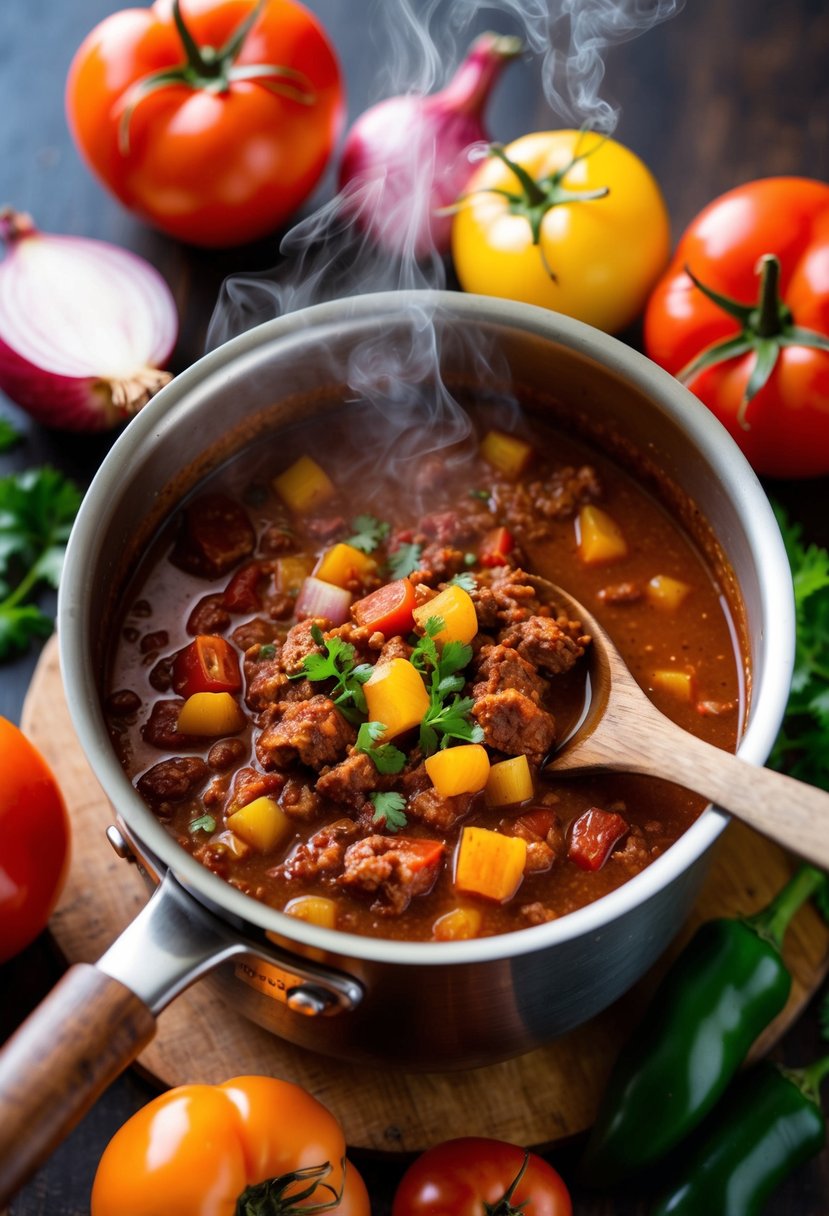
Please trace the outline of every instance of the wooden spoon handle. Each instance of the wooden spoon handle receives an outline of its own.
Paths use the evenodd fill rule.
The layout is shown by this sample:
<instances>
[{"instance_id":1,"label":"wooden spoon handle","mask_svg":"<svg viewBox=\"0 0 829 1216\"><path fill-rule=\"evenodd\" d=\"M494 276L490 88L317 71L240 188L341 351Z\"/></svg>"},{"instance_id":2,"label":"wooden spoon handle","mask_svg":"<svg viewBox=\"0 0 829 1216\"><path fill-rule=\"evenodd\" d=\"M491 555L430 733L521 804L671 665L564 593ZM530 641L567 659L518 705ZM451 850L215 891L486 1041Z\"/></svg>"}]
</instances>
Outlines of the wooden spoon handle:
<instances>
[{"instance_id":1,"label":"wooden spoon handle","mask_svg":"<svg viewBox=\"0 0 829 1216\"><path fill-rule=\"evenodd\" d=\"M674 729L650 732L641 744L642 754L620 767L663 777L707 797L716 805L810 862L829 870L829 793L767 768L751 764L671 725Z\"/></svg>"},{"instance_id":2,"label":"wooden spoon handle","mask_svg":"<svg viewBox=\"0 0 829 1216\"><path fill-rule=\"evenodd\" d=\"M0 1210L88 1110L106 1087L130 1064L155 1034L155 1018L145 1004L128 988L88 963L74 964L42 1002L0 1050Z\"/></svg>"}]
</instances>

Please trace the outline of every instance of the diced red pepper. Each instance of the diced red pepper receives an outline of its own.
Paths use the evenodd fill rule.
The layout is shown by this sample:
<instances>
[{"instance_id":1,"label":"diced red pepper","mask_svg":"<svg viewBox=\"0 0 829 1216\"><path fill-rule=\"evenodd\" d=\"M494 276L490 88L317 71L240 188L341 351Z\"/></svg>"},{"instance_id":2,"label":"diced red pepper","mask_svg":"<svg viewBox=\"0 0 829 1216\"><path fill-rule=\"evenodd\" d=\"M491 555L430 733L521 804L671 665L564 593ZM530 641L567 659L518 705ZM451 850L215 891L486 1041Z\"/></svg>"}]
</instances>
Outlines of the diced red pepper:
<instances>
[{"instance_id":1,"label":"diced red pepper","mask_svg":"<svg viewBox=\"0 0 829 1216\"><path fill-rule=\"evenodd\" d=\"M408 633L414 628L413 610L416 605L416 595L414 586L408 578L402 578L385 585L353 604L351 610L353 618L357 624L380 632L387 638Z\"/></svg>"},{"instance_id":2,"label":"diced red pepper","mask_svg":"<svg viewBox=\"0 0 829 1216\"><path fill-rule=\"evenodd\" d=\"M492 568L498 566L505 565L507 555L513 550L515 543L512 533L505 527L499 526L485 535L479 547L479 560L482 566Z\"/></svg>"},{"instance_id":3,"label":"diced red pepper","mask_svg":"<svg viewBox=\"0 0 829 1216\"><path fill-rule=\"evenodd\" d=\"M577 818L571 826L568 856L571 861L584 870L597 871L603 866L617 843L629 831L629 825L621 815L593 807Z\"/></svg>"},{"instance_id":4,"label":"diced red pepper","mask_svg":"<svg viewBox=\"0 0 829 1216\"><path fill-rule=\"evenodd\" d=\"M260 587L267 573L260 562L251 562L241 568L233 575L222 596L223 607L230 613L256 613L261 607Z\"/></svg>"},{"instance_id":5,"label":"diced red pepper","mask_svg":"<svg viewBox=\"0 0 829 1216\"><path fill-rule=\"evenodd\" d=\"M201 692L236 692L240 690L242 683L237 654L231 645L223 637L212 635L200 635L176 655L173 665L173 689L185 698Z\"/></svg>"},{"instance_id":6,"label":"diced red pepper","mask_svg":"<svg viewBox=\"0 0 829 1216\"><path fill-rule=\"evenodd\" d=\"M437 867L442 857L445 848L442 842L412 837L396 837L394 841L394 852L401 855L404 859L411 872L416 873L424 869Z\"/></svg>"},{"instance_id":7,"label":"diced red pepper","mask_svg":"<svg viewBox=\"0 0 829 1216\"><path fill-rule=\"evenodd\" d=\"M515 819L513 828L524 830L543 840L551 829L558 821L558 817L555 811L542 807L537 807L525 812Z\"/></svg>"}]
</instances>

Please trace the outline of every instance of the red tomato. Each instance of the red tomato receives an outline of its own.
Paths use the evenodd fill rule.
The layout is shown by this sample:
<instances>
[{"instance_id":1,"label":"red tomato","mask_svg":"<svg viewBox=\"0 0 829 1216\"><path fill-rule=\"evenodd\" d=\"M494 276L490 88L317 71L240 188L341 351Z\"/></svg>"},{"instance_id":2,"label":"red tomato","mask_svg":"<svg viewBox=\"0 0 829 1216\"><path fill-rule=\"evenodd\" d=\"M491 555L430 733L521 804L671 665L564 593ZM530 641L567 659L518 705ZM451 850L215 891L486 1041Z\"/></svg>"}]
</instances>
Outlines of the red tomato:
<instances>
[{"instance_id":1,"label":"red tomato","mask_svg":"<svg viewBox=\"0 0 829 1216\"><path fill-rule=\"evenodd\" d=\"M621 815L593 807L576 819L572 826L568 851L568 858L575 864L584 870L595 871L601 868L611 853L615 845L629 830L629 825Z\"/></svg>"},{"instance_id":2,"label":"red tomato","mask_svg":"<svg viewBox=\"0 0 829 1216\"><path fill-rule=\"evenodd\" d=\"M386 638L411 631L414 626L413 610L416 603L415 588L408 578L401 578L380 588L353 604L351 610L354 619L358 625L370 627L384 634Z\"/></svg>"},{"instance_id":3,"label":"red tomato","mask_svg":"<svg viewBox=\"0 0 829 1216\"><path fill-rule=\"evenodd\" d=\"M118 1130L105 1150L96 1172L91 1199L91 1216L157 1216L161 1212L185 1216L234 1216L235 1212L329 1211L335 1216L369 1216L370 1206L363 1182L351 1163L345 1163L345 1145L342 1130L334 1116L306 1090L289 1082L262 1076L241 1076L218 1085L187 1085L168 1090L142 1108ZM336 1204L331 1197L340 1190L344 1162L346 1171L342 1199ZM309 1187L311 1192L304 1201L296 1197ZM262 1186L272 1179L282 1180L270 1188ZM304 1178L296 1171L309 1171Z\"/></svg>"},{"instance_id":4,"label":"red tomato","mask_svg":"<svg viewBox=\"0 0 829 1216\"><path fill-rule=\"evenodd\" d=\"M479 560L484 567L494 567L506 564L506 557L514 548L514 538L512 534L507 528L501 526L495 528L485 535L479 547Z\"/></svg>"},{"instance_id":5,"label":"red tomato","mask_svg":"<svg viewBox=\"0 0 829 1216\"><path fill-rule=\"evenodd\" d=\"M241 678L236 653L231 645L222 637L213 635L199 635L190 644L177 654L173 664L173 689L185 698L201 692L238 692L241 687Z\"/></svg>"},{"instance_id":6,"label":"red tomato","mask_svg":"<svg viewBox=\"0 0 829 1216\"><path fill-rule=\"evenodd\" d=\"M742 185L713 201L691 224L679 242L672 264L652 294L645 315L644 341L648 356L682 379L725 425L757 472L771 476L802 477L829 473L829 184L801 178L770 178ZM775 281L775 265L768 254L779 262L779 286ZM711 299L710 292L726 299Z\"/></svg>"},{"instance_id":7,"label":"red tomato","mask_svg":"<svg viewBox=\"0 0 829 1216\"><path fill-rule=\"evenodd\" d=\"M70 834L68 818L62 796L51 772L39 752L11 722L0 717L0 963L11 958L36 938L46 925L60 893L68 867Z\"/></svg>"},{"instance_id":8,"label":"red tomato","mask_svg":"<svg viewBox=\"0 0 829 1216\"><path fill-rule=\"evenodd\" d=\"M258 562L252 562L238 570L230 580L222 596L222 605L226 611L233 613L248 613L257 612L261 608L260 585L268 575L262 564Z\"/></svg>"},{"instance_id":9,"label":"red tomato","mask_svg":"<svg viewBox=\"0 0 829 1216\"><path fill-rule=\"evenodd\" d=\"M497 1212L499 1216L572 1216L572 1206L567 1189L557 1172L538 1156L510 1143L493 1139L469 1137L446 1141L425 1152L409 1167L396 1192L391 1216L486 1216L487 1212ZM526 1170L512 1193L508 1194L527 1156Z\"/></svg>"},{"instance_id":10,"label":"red tomato","mask_svg":"<svg viewBox=\"0 0 829 1216\"><path fill-rule=\"evenodd\" d=\"M180 240L207 247L231 246L258 238L276 229L308 197L325 168L342 124L343 102L340 69L333 49L320 22L295 0L181 0L184 36L174 20L178 0L158 0L147 9L130 8L109 16L90 33L74 56L67 83L66 103L70 130L89 166L122 203L150 223Z\"/></svg>"}]
</instances>

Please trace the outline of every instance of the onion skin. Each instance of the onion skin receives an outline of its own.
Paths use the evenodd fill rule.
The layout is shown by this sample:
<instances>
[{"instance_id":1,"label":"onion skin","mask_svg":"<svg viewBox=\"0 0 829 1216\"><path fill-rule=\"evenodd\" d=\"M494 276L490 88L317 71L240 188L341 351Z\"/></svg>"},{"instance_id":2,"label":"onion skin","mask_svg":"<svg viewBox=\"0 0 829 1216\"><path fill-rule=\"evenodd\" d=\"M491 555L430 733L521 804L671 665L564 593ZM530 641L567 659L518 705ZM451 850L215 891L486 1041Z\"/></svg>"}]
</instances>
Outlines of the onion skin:
<instances>
[{"instance_id":1,"label":"onion skin","mask_svg":"<svg viewBox=\"0 0 829 1216\"><path fill-rule=\"evenodd\" d=\"M161 276L138 256L100 241L40 234L29 217L6 209L0 212L0 235L7 245L7 257L0 266L0 388L39 423L64 431L105 431L127 420L173 377L156 365L166 363L175 344L178 326L173 298ZM57 338L53 352L45 345L37 324L49 321L48 275L43 275L43 258L39 262L37 283L33 288L26 282L27 270L14 263L22 244L37 240L46 251L47 265L50 245L60 250L60 269L65 273L66 259L77 260L78 276L107 276L113 268L136 281L131 298L124 298L123 311L147 308L150 318L146 349L136 346L133 366L122 374L110 375L89 368L88 374L68 374L58 366L68 358L80 373L90 361L86 352L69 351ZM90 343L106 343L107 332L100 330L100 318L89 315L89 326L96 329ZM80 303L74 320L77 333L83 332L84 308ZM54 331L60 335L59 309L54 313ZM42 314L39 306L38 291L44 296ZM37 349L37 358L30 357L30 349ZM113 329L119 318L112 317Z\"/></svg>"},{"instance_id":2,"label":"onion skin","mask_svg":"<svg viewBox=\"0 0 829 1216\"><path fill-rule=\"evenodd\" d=\"M518 39L486 32L475 41L447 87L433 94L400 96L387 99L368 109L355 121L345 141L339 175L345 213L383 250L397 256L413 256L419 259L449 252L452 215L437 213L456 204L474 169L467 153L475 146L491 142L483 122L483 111L503 67L523 49Z\"/></svg>"}]
</instances>

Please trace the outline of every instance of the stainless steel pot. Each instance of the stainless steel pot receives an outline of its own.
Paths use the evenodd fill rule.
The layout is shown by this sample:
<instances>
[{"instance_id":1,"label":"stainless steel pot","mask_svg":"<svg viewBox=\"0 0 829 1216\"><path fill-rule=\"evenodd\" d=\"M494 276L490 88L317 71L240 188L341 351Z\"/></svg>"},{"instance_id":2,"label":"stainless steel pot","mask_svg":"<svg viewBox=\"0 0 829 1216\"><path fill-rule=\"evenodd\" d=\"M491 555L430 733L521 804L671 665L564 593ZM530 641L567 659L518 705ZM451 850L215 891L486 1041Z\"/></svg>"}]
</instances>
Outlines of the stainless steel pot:
<instances>
[{"instance_id":1,"label":"stainless steel pot","mask_svg":"<svg viewBox=\"0 0 829 1216\"><path fill-rule=\"evenodd\" d=\"M630 987L666 947L690 909L704 874L708 851L725 826L724 815L710 808L670 850L619 890L561 920L507 935L457 943L405 943L358 937L296 921L240 893L183 852L139 798L112 752L100 705L101 642L131 554L183 492L219 462L257 435L354 397L355 353L371 347L402 353L399 363L412 376L410 350L431 350L447 383L515 393L517 401L559 413L558 422L587 432L648 475L656 469L672 510L680 511L709 555L737 578L730 591L746 627L751 702L739 754L758 764L766 759L784 713L793 658L794 623L789 567L775 521L759 483L724 429L671 377L615 339L553 313L504 301L449 293L377 294L329 303L263 325L208 355L174 381L134 420L114 446L89 490L71 538L58 609L62 668L79 741L117 812L116 847L135 856L159 884L146 909L93 968L73 968L0 1061L0 1104L24 1069L27 1089L47 1085L56 1018L80 1028L60 1050L64 1061L50 1102L38 1099L38 1118L59 1105L43 1135L50 1145L139 1050L152 1032L154 1016L190 982L208 973L224 997L254 1020L286 1039L340 1057L422 1069L470 1067L526 1051L592 1017ZM73 1109L67 1113L67 1074L86 1082L74 1082ZM118 1042L102 1047L111 1026L117 1026ZM34 1116L30 1101L14 1122Z\"/></svg>"}]
</instances>

